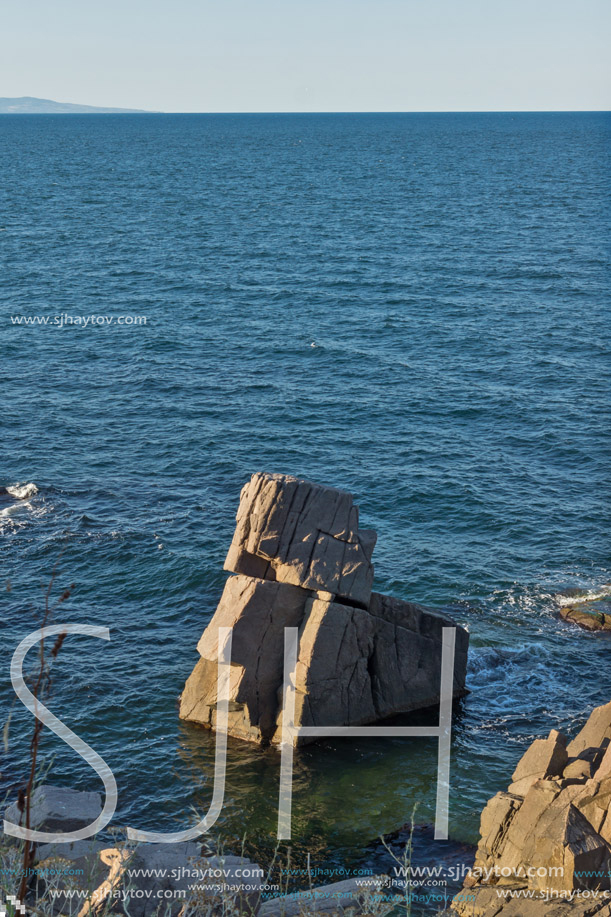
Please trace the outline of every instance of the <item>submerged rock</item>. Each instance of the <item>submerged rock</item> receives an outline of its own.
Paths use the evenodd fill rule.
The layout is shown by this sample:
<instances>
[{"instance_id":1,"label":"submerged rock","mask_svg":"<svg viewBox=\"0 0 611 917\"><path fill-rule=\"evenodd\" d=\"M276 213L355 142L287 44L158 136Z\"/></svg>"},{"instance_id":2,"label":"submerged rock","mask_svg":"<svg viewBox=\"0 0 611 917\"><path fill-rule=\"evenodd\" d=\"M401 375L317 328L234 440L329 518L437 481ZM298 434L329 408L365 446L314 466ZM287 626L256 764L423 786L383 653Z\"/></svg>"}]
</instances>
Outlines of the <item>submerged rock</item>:
<instances>
[{"instance_id":1,"label":"submerged rock","mask_svg":"<svg viewBox=\"0 0 611 917\"><path fill-rule=\"evenodd\" d=\"M77 791L73 789L44 784L37 787L31 795L30 827L37 830L58 833L68 833L87 827L98 818L102 810L102 800L99 793ZM21 826L25 825L25 814L15 801L6 810L4 817L7 821Z\"/></svg>"},{"instance_id":2,"label":"submerged rock","mask_svg":"<svg viewBox=\"0 0 611 917\"><path fill-rule=\"evenodd\" d=\"M365 725L397 714L438 704L440 691L442 638L443 627L456 627L454 697L465 693L468 634L451 619L421 606L371 592L373 569L371 561L376 533L358 528L358 511L350 494L287 476L256 474L242 491L235 533L225 566L236 575L229 577L215 615L197 644L200 658L185 686L180 703L180 718L216 728L218 628L233 627L230 690L229 731L232 736L264 744L281 742L285 626L298 628L295 726L336 726Z\"/></svg>"}]
</instances>

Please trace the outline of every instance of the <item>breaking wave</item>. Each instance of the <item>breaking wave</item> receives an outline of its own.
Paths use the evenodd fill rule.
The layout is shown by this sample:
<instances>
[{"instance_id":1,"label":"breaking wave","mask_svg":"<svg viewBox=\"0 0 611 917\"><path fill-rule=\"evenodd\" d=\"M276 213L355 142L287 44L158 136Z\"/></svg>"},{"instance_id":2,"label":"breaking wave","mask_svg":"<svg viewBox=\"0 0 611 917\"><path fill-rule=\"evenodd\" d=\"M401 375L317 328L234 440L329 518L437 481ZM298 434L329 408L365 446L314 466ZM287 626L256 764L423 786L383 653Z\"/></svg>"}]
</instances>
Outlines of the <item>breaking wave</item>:
<instances>
[{"instance_id":1,"label":"breaking wave","mask_svg":"<svg viewBox=\"0 0 611 917\"><path fill-rule=\"evenodd\" d=\"M553 597L555 601L560 607L597 601L611 597L611 584L605 584L597 589L587 590L571 590L571 594L561 593Z\"/></svg>"},{"instance_id":2,"label":"breaking wave","mask_svg":"<svg viewBox=\"0 0 611 917\"><path fill-rule=\"evenodd\" d=\"M30 498L38 493L38 487L33 483L28 483L24 484L18 484L6 487L6 492L17 499L22 500Z\"/></svg>"}]
</instances>

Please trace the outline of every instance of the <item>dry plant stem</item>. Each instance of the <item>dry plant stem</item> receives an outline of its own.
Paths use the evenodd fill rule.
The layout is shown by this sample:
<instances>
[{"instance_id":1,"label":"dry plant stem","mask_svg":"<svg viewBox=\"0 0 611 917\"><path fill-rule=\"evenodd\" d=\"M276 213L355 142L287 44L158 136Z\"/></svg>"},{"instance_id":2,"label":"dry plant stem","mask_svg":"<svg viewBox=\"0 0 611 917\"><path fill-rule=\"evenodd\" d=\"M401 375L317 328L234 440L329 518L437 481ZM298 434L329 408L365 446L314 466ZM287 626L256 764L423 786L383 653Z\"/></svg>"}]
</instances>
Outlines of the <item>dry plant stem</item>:
<instances>
[{"instance_id":1,"label":"dry plant stem","mask_svg":"<svg viewBox=\"0 0 611 917\"><path fill-rule=\"evenodd\" d=\"M119 883L124 875L126 862L130 859L131 853L124 850L108 849L100 852L100 858L103 863L110 867L109 875L91 895L79 912L77 917L86 917L101 910L105 901L113 890Z\"/></svg>"},{"instance_id":2,"label":"dry plant stem","mask_svg":"<svg viewBox=\"0 0 611 917\"><path fill-rule=\"evenodd\" d=\"M49 583L45 593L45 605L41 628L43 632L40 642L39 665L32 691L36 704L44 689L45 680L47 675L47 667L45 651L44 629L49 622L56 607L70 596L73 586L63 592L55 606L51 606L50 599L57 574L58 560L53 569ZM30 746L30 771L24 793L25 827L29 831L31 827L31 798L35 784L40 740L43 724L37 717L35 724ZM24 843L22 866L22 875L18 897L20 901L25 901L27 892L29 871L32 863L34 844L27 838ZM52 657L56 656L62 644L65 635L60 635L57 640L51 652Z\"/></svg>"}]
</instances>

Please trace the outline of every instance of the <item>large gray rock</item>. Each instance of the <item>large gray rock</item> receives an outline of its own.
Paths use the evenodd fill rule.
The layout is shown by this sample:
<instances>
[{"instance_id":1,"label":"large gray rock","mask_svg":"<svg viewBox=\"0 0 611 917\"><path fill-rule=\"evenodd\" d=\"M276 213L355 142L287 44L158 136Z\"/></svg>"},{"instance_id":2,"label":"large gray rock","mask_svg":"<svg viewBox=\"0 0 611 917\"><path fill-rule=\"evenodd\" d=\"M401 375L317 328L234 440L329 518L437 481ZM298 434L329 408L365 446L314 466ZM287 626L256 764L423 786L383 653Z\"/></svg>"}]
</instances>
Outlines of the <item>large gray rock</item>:
<instances>
[{"instance_id":1,"label":"large gray rock","mask_svg":"<svg viewBox=\"0 0 611 917\"><path fill-rule=\"evenodd\" d=\"M60 833L73 832L89 825L98 818L102 810L102 802L100 794L96 792L82 792L67 788L48 785L40 785L33 792L31 801L30 820L30 827L37 830ZM7 821L20 825L25 825L25 815L19 809L17 802L13 802L7 809L4 816Z\"/></svg>"},{"instance_id":2,"label":"large gray rock","mask_svg":"<svg viewBox=\"0 0 611 917\"><path fill-rule=\"evenodd\" d=\"M130 917L150 917L157 914L161 900L163 904L161 913L165 917L182 913L207 915L254 914L259 903L263 870L248 859L230 854L211 856L200 856L198 843L189 842L180 844L145 844L138 847L127 864L122 885L130 900Z\"/></svg>"},{"instance_id":3,"label":"large gray rock","mask_svg":"<svg viewBox=\"0 0 611 917\"><path fill-rule=\"evenodd\" d=\"M225 563L225 569L231 572L281 582L311 590L330 592L366 607L370 598L373 579L372 555L376 539L375 531L358 531L358 511L350 494L333 488L323 487L291 476L259 473L254 475L242 490L235 533Z\"/></svg>"},{"instance_id":4,"label":"large gray rock","mask_svg":"<svg viewBox=\"0 0 611 917\"><path fill-rule=\"evenodd\" d=\"M212 728L217 728L219 627L232 628L229 723L230 735L263 744L281 742L285 627L298 629L295 726L343 727L368 724L398 714L438 704L440 693L443 627L457 628L453 696L465 694L468 633L449 618L420 606L371 592L375 533L358 529L358 511L350 494L284 475L256 474L242 490L235 533L225 567L238 574L229 578L214 616L198 643L200 658L187 682L180 701L180 718ZM314 740L298 736L296 744Z\"/></svg>"},{"instance_id":5,"label":"large gray rock","mask_svg":"<svg viewBox=\"0 0 611 917\"><path fill-rule=\"evenodd\" d=\"M312 598L306 605L306 612L299 633L298 659L295 678L296 694L295 722L298 726L364 725L398 714L438 704L440 695L442 638L443 627L457 626L453 620L416 605L373 593L369 608L365 610ZM457 628L454 680L454 697L464 694L468 636L464 630Z\"/></svg>"},{"instance_id":6,"label":"large gray rock","mask_svg":"<svg viewBox=\"0 0 611 917\"><path fill-rule=\"evenodd\" d=\"M198 882L197 874L201 855L201 844L194 842L185 842L176 844L166 843L144 844L138 846L132 853L126 865L120 888L128 897L128 905L130 917L148 917L157 911L161 899L169 914L175 915L180 911L186 900L192 897L192 886Z\"/></svg>"},{"instance_id":7,"label":"large gray rock","mask_svg":"<svg viewBox=\"0 0 611 917\"><path fill-rule=\"evenodd\" d=\"M69 844L50 844L39 847L36 853L36 875L30 895L36 903L37 913L56 914L62 917L89 917L91 910L105 912L105 904L114 897L122 883L129 860L129 853L125 850L110 848L96 841L87 840Z\"/></svg>"},{"instance_id":8,"label":"large gray rock","mask_svg":"<svg viewBox=\"0 0 611 917\"><path fill-rule=\"evenodd\" d=\"M88 839L67 843L56 843L40 844L35 847L34 854L34 861L38 863L51 858L57 857L69 860L72 864L83 859L88 860L98 856L102 849L106 848L107 845L99 841Z\"/></svg>"},{"instance_id":9,"label":"large gray rock","mask_svg":"<svg viewBox=\"0 0 611 917\"><path fill-rule=\"evenodd\" d=\"M180 718L216 728L218 627L233 626L232 664L230 686L229 734L263 744L280 742L285 626L298 627L298 658L295 681L296 691L295 725L300 726L345 726L371 723L399 713L434 705L440 700L442 629L456 625L452 620L419 606L373 593L368 610L320 598L297 587L243 576L230 577L215 615L198 644L201 658L186 684L180 703ZM466 631L457 628L454 691L455 697L464 693L468 638Z\"/></svg>"},{"instance_id":10,"label":"large gray rock","mask_svg":"<svg viewBox=\"0 0 611 917\"><path fill-rule=\"evenodd\" d=\"M265 875L264 870L255 863L245 858L228 854L220 854L215 856L202 858L196 863L200 874L196 882L191 884L190 892L186 900L185 914L194 916L209 917L214 914L220 917L236 914L254 916L258 911L261 895L261 888Z\"/></svg>"}]
</instances>

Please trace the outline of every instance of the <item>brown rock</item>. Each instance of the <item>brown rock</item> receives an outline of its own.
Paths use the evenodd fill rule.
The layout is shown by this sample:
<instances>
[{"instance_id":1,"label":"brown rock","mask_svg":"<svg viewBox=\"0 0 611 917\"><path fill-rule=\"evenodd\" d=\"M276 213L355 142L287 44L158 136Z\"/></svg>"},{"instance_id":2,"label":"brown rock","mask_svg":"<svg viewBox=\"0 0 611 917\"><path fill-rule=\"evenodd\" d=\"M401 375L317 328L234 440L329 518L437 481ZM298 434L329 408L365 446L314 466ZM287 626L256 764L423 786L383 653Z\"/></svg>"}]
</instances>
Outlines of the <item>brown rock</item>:
<instances>
[{"instance_id":1,"label":"brown rock","mask_svg":"<svg viewBox=\"0 0 611 917\"><path fill-rule=\"evenodd\" d=\"M520 877L519 873L530 865L525 848L531 838L535 835L539 821L560 793L560 789L553 781L545 780L538 780L532 785L512 822L508 827L504 843L499 852L498 863L499 867L512 871L507 883L503 878L503 884L511 884L516 882L514 877Z\"/></svg>"},{"instance_id":2,"label":"brown rock","mask_svg":"<svg viewBox=\"0 0 611 917\"><path fill-rule=\"evenodd\" d=\"M523 847L524 862L537 867L537 874L529 879L529 888L569 890L581 889L605 889L609 887L608 872L611 865L611 852L605 841L594 829L583 813L572 804L566 805L560 796L544 812L538 822L535 830L529 837Z\"/></svg>"},{"instance_id":3,"label":"brown rock","mask_svg":"<svg viewBox=\"0 0 611 917\"><path fill-rule=\"evenodd\" d=\"M563 607L560 611L560 615L564 620L578 625L583 629L596 632L611 629L611 616L604 614L585 608L581 608L577 606Z\"/></svg>"},{"instance_id":4,"label":"brown rock","mask_svg":"<svg viewBox=\"0 0 611 917\"><path fill-rule=\"evenodd\" d=\"M546 894L542 893L540 898L536 899L510 898L499 913L501 917L610 917L609 906L600 900L584 899L575 898L571 900L556 899L548 900Z\"/></svg>"},{"instance_id":5,"label":"brown rock","mask_svg":"<svg viewBox=\"0 0 611 917\"><path fill-rule=\"evenodd\" d=\"M225 567L238 573L228 579L216 613L199 641L200 658L187 682L180 701L180 718L214 728L217 722L218 628L232 628L229 724L230 735L264 744L281 742L285 627L298 629L295 726L361 726L398 714L438 704L440 692L443 627L455 628L454 697L465 693L468 633L449 618L421 606L371 592L373 570L371 559L376 534L358 528L358 512L350 494L284 475L256 474L242 490L235 533ZM315 739L301 736L296 744Z\"/></svg>"},{"instance_id":6,"label":"brown rock","mask_svg":"<svg viewBox=\"0 0 611 917\"><path fill-rule=\"evenodd\" d=\"M559 608L559 613L562 618L587 630L594 631L611 631L611 601L609 597L605 597L592 601L586 601Z\"/></svg>"},{"instance_id":7,"label":"brown rock","mask_svg":"<svg viewBox=\"0 0 611 917\"><path fill-rule=\"evenodd\" d=\"M539 779L562 775L568 759L566 745L567 739L554 729L546 740L535 740L528 749L518 764L512 776L513 783L509 786L509 793L525 796L532 785Z\"/></svg>"},{"instance_id":8,"label":"brown rock","mask_svg":"<svg viewBox=\"0 0 611 917\"><path fill-rule=\"evenodd\" d=\"M279 700L278 693L283 683L284 627L299 627L304 617L307 602L311 600L310 593L293 586L242 576L229 577L213 619L202 635L198 647L201 658L187 682L181 698L179 715L182 719L215 728L216 720L218 665L218 627L233 627L231 662L229 733L236 737L265 744L271 741L275 731Z\"/></svg>"},{"instance_id":9,"label":"brown rock","mask_svg":"<svg viewBox=\"0 0 611 917\"><path fill-rule=\"evenodd\" d=\"M611 908L604 900L591 898L567 900L560 897L549 900L545 893L538 893L538 897L525 897L518 891L508 893L508 897L499 897L499 890L484 886L476 889L463 890L453 898L451 915L457 914L461 917L611 917Z\"/></svg>"},{"instance_id":10,"label":"brown rock","mask_svg":"<svg viewBox=\"0 0 611 917\"><path fill-rule=\"evenodd\" d=\"M504 898L499 896L499 891L495 888L480 886L481 887L463 889L455 896L452 902L452 912L464 917L494 917L501 913L506 902Z\"/></svg>"},{"instance_id":11,"label":"brown rock","mask_svg":"<svg viewBox=\"0 0 611 917\"><path fill-rule=\"evenodd\" d=\"M601 760L593 776L595 779L600 781L604 777L611 775L611 742L607 747Z\"/></svg>"},{"instance_id":12,"label":"brown rock","mask_svg":"<svg viewBox=\"0 0 611 917\"><path fill-rule=\"evenodd\" d=\"M218 627L233 627L229 734L263 744L281 741L281 712L284 658L284 626L299 627L295 724L299 726L344 726L371 723L394 714L434 705L439 701L441 673L441 642L443 626L455 626L453 621L419 606L374 594L369 611L321 599L300 588L243 576L230 577L214 617L198 644L201 657L186 685L180 703L180 718L216 727ZM464 693L468 634L458 627L455 662L455 695Z\"/></svg>"},{"instance_id":13,"label":"brown rock","mask_svg":"<svg viewBox=\"0 0 611 917\"><path fill-rule=\"evenodd\" d=\"M360 725L374 722L401 713L438 704L441 675L442 628L456 625L452 620L418 606L373 593L369 610L315 600L309 601L299 636L299 648L296 675L296 724L305 726ZM454 695L463 695L469 635L458 627L456 647ZM274 741L281 741L279 731Z\"/></svg>"},{"instance_id":14,"label":"brown rock","mask_svg":"<svg viewBox=\"0 0 611 917\"><path fill-rule=\"evenodd\" d=\"M611 739L611 702L594 709L585 725L574 740L566 747L570 757L578 757L589 748L597 751L608 746Z\"/></svg>"},{"instance_id":15,"label":"brown rock","mask_svg":"<svg viewBox=\"0 0 611 917\"><path fill-rule=\"evenodd\" d=\"M373 575L371 559L376 539L375 531L358 529L358 509L349 493L315 484L289 476L258 473L242 489L235 533L225 564L227 571L282 582L311 590L319 590L339 595L365 607L369 604Z\"/></svg>"},{"instance_id":16,"label":"brown rock","mask_svg":"<svg viewBox=\"0 0 611 917\"><path fill-rule=\"evenodd\" d=\"M502 917L528 917L541 914L556 917L611 917L611 907L607 895L611 886L611 756L609 739L611 704L596 708L580 733L565 749L567 738L553 730L547 740L535 740L518 764L509 793L500 793L491 799L482 814L480 839L473 874L465 881L463 890L453 901L455 913L471 917L495 915ZM526 786L537 775L523 799L513 791L521 785Z\"/></svg>"},{"instance_id":17,"label":"brown rock","mask_svg":"<svg viewBox=\"0 0 611 917\"><path fill-rule=\"evenodd\" d=\"M599 782L595 780L589 781L575 798L574 803L585 816L597 832L602 832L604 822L611 803L611 775Z\"/></svg>"},{"instance_id":18,"label":"brown rock","mask_svg":"<svg viewBox=\"0 0 611 917\"><path fill-rule=\"evenodd\" d=\"M508 793L502 792L491 798L482 813L480 824L480 832L481 838L477 850L475 868L484 868L492 866L498 861L502 854L504 849L508 831L524 800Z\"/></svg>"},{"instance_id":19,"label":"brown rock","mask_svg":"<svg viewBox=\"0 0 611 917\"><path fill-rule=\"evenodd\" d=\"M579 758L569 759L569 762L565 768L563 774L563 778L577 781L578 782L584 782L592 777L592 772L593 768L591 762L585 759Z\"/></svg>"}]
</instances>

